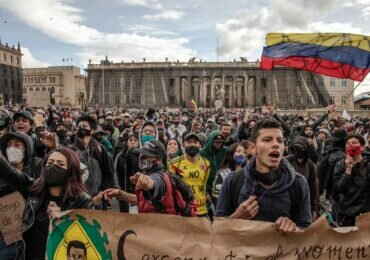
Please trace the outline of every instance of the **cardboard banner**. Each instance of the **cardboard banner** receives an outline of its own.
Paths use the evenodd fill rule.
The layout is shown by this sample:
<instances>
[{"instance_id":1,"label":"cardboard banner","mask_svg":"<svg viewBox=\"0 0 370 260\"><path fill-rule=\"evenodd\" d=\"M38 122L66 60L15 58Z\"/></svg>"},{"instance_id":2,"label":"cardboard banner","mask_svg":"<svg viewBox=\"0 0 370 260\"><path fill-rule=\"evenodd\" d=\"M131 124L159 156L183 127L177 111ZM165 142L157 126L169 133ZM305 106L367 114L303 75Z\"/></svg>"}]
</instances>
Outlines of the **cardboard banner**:
<instances>
[{"instance_id":1,"label":"cardboard banner","mask_svg":"<svg viewBox=\"0 0 370 260\"><path fill-rule=\"evenodd\" d=\"M21 228L23 212L25 207L25 203L22 195L18 192L14 192L0 198L0 231L7 246L21 239Z\"/></svg>"},{"instance_id":2,"label":"cardboard banner","mask_svg":"<svg viewBox=\"0 0 370 260\"><path fill-rule=\"evenodd\" d=\"M361 216L358 220L358 227L333 229L328 226L326 219L322 217L303 232L298 232L286 235L278 233L272 223L242 220L217 220L211 225L207 219L201 218L186 218L174 216L155 214L144 214L132 215L123 213L81 210L76 210L68 213L60 219L54 220L52 224L48 239L47 254L48 259L69 259L68 256L81 257L77 259L115 259L122 260L126 259L151 260L199 260L214 259L218 260L247 259L262 259L266 260L287 259L370 259L370 214Z\"/></svg>"}]
</instances>

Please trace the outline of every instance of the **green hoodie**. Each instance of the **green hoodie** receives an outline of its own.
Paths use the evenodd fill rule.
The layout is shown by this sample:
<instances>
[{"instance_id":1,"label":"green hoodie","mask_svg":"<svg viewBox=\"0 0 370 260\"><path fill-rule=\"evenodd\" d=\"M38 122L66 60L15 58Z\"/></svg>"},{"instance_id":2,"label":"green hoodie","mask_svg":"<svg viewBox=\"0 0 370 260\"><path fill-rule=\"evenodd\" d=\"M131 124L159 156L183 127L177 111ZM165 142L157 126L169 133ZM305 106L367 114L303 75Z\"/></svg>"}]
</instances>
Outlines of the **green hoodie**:
<instances>
[{"instance_id":1,"label":"green hoodie","mask_svg":"<svg viewBox=\"0 0 370 260\"><path fill-rule=\"evenodd\" d=\"M218 170L219 170L225 156L227 148L228 147L224 146L218 151L214 151L213 145L213 141L216 136L221 135L222 135L220 131L216 130L214 130L208 136L203 149L201 149L200 154L203 157L209 160L211 167L210 174L207 183L207 192L208 194L212 194L212 189L214 180L216 176Z\"/></svg>"}]
</instances>

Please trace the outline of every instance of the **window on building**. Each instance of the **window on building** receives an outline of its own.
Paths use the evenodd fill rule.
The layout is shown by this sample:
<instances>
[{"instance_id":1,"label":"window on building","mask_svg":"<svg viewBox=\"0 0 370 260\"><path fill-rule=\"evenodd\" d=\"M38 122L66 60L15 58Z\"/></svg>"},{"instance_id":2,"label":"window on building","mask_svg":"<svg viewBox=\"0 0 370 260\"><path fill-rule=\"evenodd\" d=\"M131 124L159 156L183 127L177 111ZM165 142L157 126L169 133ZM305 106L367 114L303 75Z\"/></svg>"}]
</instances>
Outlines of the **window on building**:
<instances>
[{"instance_id":1,"label":"window on building","mask_svg":"<svg viewBox=\"0 0 370 260\"><path fill-rule=\"evenodd\" d=\"M346 88L347 86L347 80L346 79L342 79L341 82L341 84L342 88Z\"/></svg>"},{"instance_id":2,"label":"window on building","mask_svg":"<svg viewBox=\"0 0 370 260\"><path fill-rule=\"evenodd\" d=\"M318 103L319 105L323 105L324 104L324 100L322 96L320 95L318 98Z\"/></svg>"},{"instance_id":3,"label":"window on building","mask_svg":"<svg viewBox=\"0 0 370 260\"><path fill-rule=\"evenodd\" d=\"M136 87L137 89L141 89L141 79L137 79L136 82Z\"/></svg>"},{"instance_id":4,"label":"window on building","mask_svg":"<svg viewBox=\"0 0 370 260\"><path fill-rule=\"evenodd\" d=\"M120 103L120 96L115 96L115 105L118 105L116 106L120 105L121 101Z\"/></svg>"},{"instance_id":5,"label":"window on building","mask_svg":"<svg viewBox=\"0 0 370 260\"><path fill-rule=\"evenodd\" d=\"M136 104L141 105L141 96L137 96L136 99Z\"/></svg>"},{"instance_id":6,"label":"window on building","mask_svg":"<svg viewBox=\"0 0 370 260\"><path fill-rule=\"evenodd\" d=\"M42 90L44 92L46 92L46 87L43 87Z\"/></svg>"},{"instance_id":7,"label":"window on building","mask_svg":"<svg viewBox=\"0 0 370 260\"><path fill-rule=\"evenodd\" d=\"M35 91L39 92L40 90L40 88L38 87L36 87Z\"/></svg>"},{"instance_id":8,"label":"window on building","mask_svg":"<svg viewBox=\"0 0 370 260\"><path fill-rule=\"evenodd\" d=\"M11 89L14 89L15 87L15 81L13 80L11 80Z\"/></svg>"},{"instance_id":9,"label":"window on building","mask_svg":"<svg viewBox=\"0 0 370 260\"><path fill-rule=\"evenodd\" d=\"M23 93L26 94L27 94L27 89L25 88L23 88Z\"/></svg>"},{"instance_id":10,"label":"window on building","mask_svg":"<svg viewBox=\"0 0 370 260\"><path fill-rule=\"evenodd\" d=\"M125 87L127 91L128 90L129 90L131 86L131 84L130 79L126 79Z\"/></svg>"},{"instance_id":11,"label":"window on building","mask_svg":"<svg viewBox=\"0 0 370 260\"><path fill-rule=\"evenodd\" d=\"M30 89L29 87L29 91L32 92L33 90L32 86Z\"/></svg>"},{"instance_id":12,"label":"window on building","mask_svg":"<svg viewBox=\"0 0 370 260\"><path fill-rule=\"evenodd\" d=\"M4 79L4 84L5 88L8 88L8 79Z\"/></svg>"},{"instance_id":13,"label":"window on building","mask_svg":"<svg viewBox=\"0 0 370 260\"><path fill-rule=\"evenodd\" d=\"M309 77L307 80L307 85L308 87L312 87L313 85L313 81L312 77Z\"/></svg>"},{"instance_id":14,"label":"window on building","mask_svg":"<svg viewBox=\"0 0 370 260\"><path fill-rule=\"evenodd\" d=\"M319 78L319 86L322 87L324 86L324 79L323 78Z\"/></svg>"},{"instance_id":15,"label":"window on building","mask_svg":"<svg viewBox=\"0 0 370 260\"><path fill-rule=\"evenodd\" d=\"M261 83L263 88L266 88L267 86L266 78L261 78Z\"/></svg>"},{"instance_id":16,"label":"window on building","mask_svg":"<svg viewBox=\"0 0 370 260\"><path fill-rule=\"evenodd\" d=\"M347 105L347 97L346 96L342 96L341 99L341 105Z\"/></svg>"},{"instance_id":17,"label":"window on building","mask_svg":"<svg viewBox=\"0 0 370 260\"><path fill-rule=\"evenodd\" d=\"M119 79L115 79L113 83L115 89L119 89L120 88Z\"/></svg>"},{"instance_id":18,"label":"window on building","mask_svg":"<svg viewBox=\"0 0 370 260\"><path fill-rule=\"evenodd\" d=\"M7 58L6 54L3 54L3 60L6 61L7 59Z\"/></svg>"},{"instance_id":19,"label":"window on building","mask_svg":"<svg viewBox=\"0 0 370 260\"><path fill-rule=\"evenodd\" d=\"M96 96L94 98L94 103L96 106L99 102L99 98L100 97Z\"/></svg>"},{"instance_id":20,"label":"window on building","mask_svg":"<svg viewBox=\"0 0 370 260\"><path fill-rule=\"evenodd\" d=\"M330 87L335 87L335 78L330 78Z\"/></svg>"},{"instance_id":21,"label":"window on building","mask_svg":"<svg viewBox=\"0 0 370 260\"><path fill-rule=\"evenodd\" d=\"M308 96L307 99L307 103L306 101L307 105L313 105L313 101L312 96Z\"/></svg>"},{"instance_id":22,"label":"window on building","mask_svg":"<svg viewBox=\"0 0 370 260\"><path fill-rule=\"evenodd\" d=\"M109 79L106 79L104 85L105 90L108 90L109 89L110 81Z\"/></svg>"},{"instance_id":23,"label":"window on building","mask_svg":"<svg viewBox=\"0 0 370 260\"><path fill-rule=\"evenodd\" d=\"M128 104L129 106L130 102L130 95L126 95L125 100L126 104Z\"/></svg>"},{"instance_id":24,"label":"window on building","mask_svg":"<svg viewBox=\"0 0 370 260\"><path fill-rule=\"evenodd\" d=\"M295 104L297 105L301 105L301 96L296 96L295 100Z\"/></svg>"},{"instance_id":25,"label":"window on building","mask_svg":"<svg viewBox=\"0 0 370 260\"><path fill-rule=\"evenodd\" d=\"M99 80L94 80L94 90L97 91L99 90Z\"/></svg>"},{"instance_id":26,"label":"window on building","mask_svg":"<svg viewBox=\"0 0 370 260\"><path fill-rule=\"evenodd\" d=\"M105 104L110 104L110 102L109 95L105 95L105 99L103 100L105 100Z\"/></svg>"},{"instance_id":27,"label":"window on building","mask_svg":"<svg viewBox=\"0 0 370 260\"><path fill-rule=\"evenodd\" d=\"M19 65L20 64L18 56L16 60L17 61L17 65Z\"/></svg>"},{"instance_id":28,"label":"window on building","mask_svg":"<svg viewBox=\"0 0 370 260\"><path fill-rule=\"evenodd\" d=\"M12 64L13 62L13 56L10 56L10 60Z\"/></svg>"},{"instance_id":29,"label":"window on building","mask_svg":"<svg viewBox=\"0 0 370 260\"><path fill-rule=\"evenodd\" d=\"M329 101L330 105L336 104L335 103L335 96L330 96L330 100Z\"/></svg>"}]
</instances>

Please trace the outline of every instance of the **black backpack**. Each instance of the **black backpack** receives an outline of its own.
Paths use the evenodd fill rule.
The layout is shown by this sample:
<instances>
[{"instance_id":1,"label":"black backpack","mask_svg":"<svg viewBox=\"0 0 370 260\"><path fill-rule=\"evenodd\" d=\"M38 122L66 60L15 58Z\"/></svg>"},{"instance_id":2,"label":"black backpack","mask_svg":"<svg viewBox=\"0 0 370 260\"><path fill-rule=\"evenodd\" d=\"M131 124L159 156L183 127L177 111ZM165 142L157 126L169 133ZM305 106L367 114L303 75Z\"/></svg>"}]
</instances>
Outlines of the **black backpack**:
<instances>
[{"instance_id":1,"label":"black backpack","mask_svg":"<svg viewBox=\"0 0 370 260\"><path fill-rule=\"evenodd\" d=\"M243 184L244 184L245 176L242 170L237 172L233 172L231 177L230 186L230 194L229 198L231 203L232 210L233 212L237 209L239 205L238 204L239 195ZM291 203L290 214L292 218L293 219L295 218L292 216L297 216L298 211L298 207L301 199L300 194L301 196L299 183L298 183L296 178L293 183L288 189L288 190L290 197Z\"/></svg>"}]
</instances>

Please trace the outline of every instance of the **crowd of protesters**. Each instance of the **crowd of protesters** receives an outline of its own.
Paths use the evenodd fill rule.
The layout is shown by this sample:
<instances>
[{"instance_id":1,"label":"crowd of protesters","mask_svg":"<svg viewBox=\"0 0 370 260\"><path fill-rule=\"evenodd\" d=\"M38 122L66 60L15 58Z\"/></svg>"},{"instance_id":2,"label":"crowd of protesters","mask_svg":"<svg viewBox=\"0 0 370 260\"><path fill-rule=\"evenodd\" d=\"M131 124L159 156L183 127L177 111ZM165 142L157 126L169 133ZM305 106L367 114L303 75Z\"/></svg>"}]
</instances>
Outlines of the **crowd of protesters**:
<instances>
[{"instance_id":1,"label":"crowd of protesters","mask_svg":"<svg viewBox=\"0 0 370 260\"><path fill-rule=\"evenodd\" d=\"M111 198L119 199L119 211L129 213L158 213L207 218L212 222L215 216L273 222L279 232L297 232L306 228L322 214L327 214L329 223L334 226L353 226L357 216L370 211L370 117L355 117L349 121L334 115L335 107L330 105L320 117L289 115L276 112L273 106L249 109L230 109L190 111L180 108L176 110L156 109L141 110L110 109L83 109L54 107L31 109L14 106L0 109L0 196L3 197L17 191L24 197L26 204L21 222L22 239L8 246L0 233L0 259L44 259L50 218L60 217L62 211L73 209L111 210Z\"/></svg>"}]
</instances>

